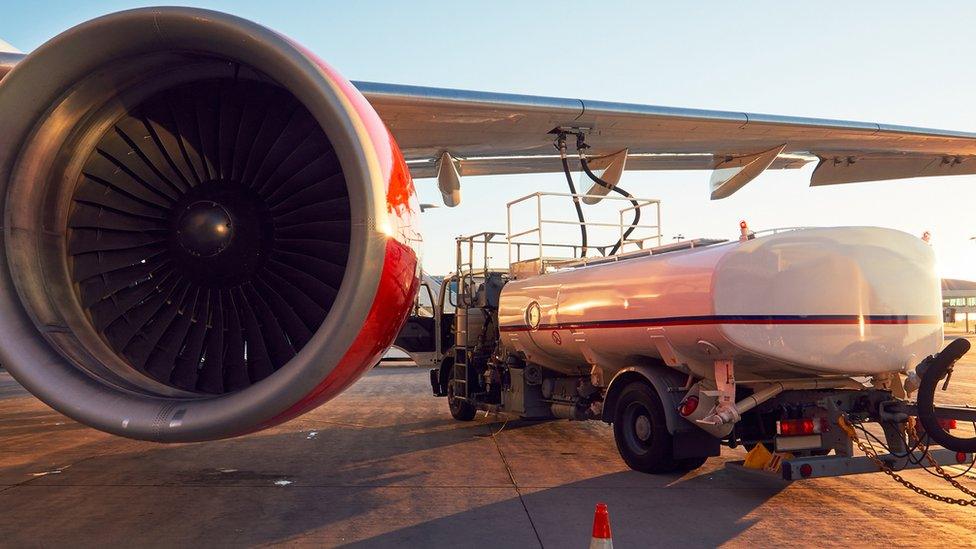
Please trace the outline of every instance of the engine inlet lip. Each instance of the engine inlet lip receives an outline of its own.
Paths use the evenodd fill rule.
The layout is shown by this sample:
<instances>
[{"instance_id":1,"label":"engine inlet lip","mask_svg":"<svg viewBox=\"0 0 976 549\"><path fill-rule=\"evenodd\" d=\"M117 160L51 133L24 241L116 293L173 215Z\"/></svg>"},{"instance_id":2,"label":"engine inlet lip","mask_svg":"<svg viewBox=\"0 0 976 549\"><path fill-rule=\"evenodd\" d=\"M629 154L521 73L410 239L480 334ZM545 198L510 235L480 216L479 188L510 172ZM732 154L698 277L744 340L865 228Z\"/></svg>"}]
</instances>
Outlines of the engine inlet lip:
<instances>
[{"instance_id":1,"label":"engine inlet lip","mask_svg":"<svg viewBox=\"0 0 976 549\"><path fill-rule=\"evenodd\" d=\"M0 86L0 130L6 143L24 143L23 147L0 147L0 182L7 235L4 252L17 269L0 269L0 308L6 321L0 330L13 344L0 347L0 360L21 384L43 401L75 419L103 430L132 438L161 441L192 441L234 436L266 424L312 392L341 361L372 306L385 255L385 240L373 221L384 214L384 176L371 152L374 146L343 89L322 64L282 36L256 24L229 15L192 8L146 8L117 13L82 24L51 40L18 64ZM51 270L67 269L36 257L38 243L45 239L37 211L26 211L25 204L41 204L52 215L65 215L41 188L30 188L29 181L45 181L78 167L76 154L46 167L38 156L83 142L97 124L111 125L111 118L86 118L100 110L122 109L137 98L124 95L166 71L175 81L200 78L192 73L209 64L246 64L290 91L314 116L333 143L349 187L352 231L345 279L359 282L354 285L343 284L330 314L305 348L286 366L262 382L236 393L210 398L149 386L100 365L87 346L71 344L74 336L53 303L60 295L50 294L28 279L35 275L52 276ZM69 131L83 118L88 125L84 132ZM57 138L41 146L36 139L45 134ZM207 60L196 65L180 67L187 59ZM62 127L60 132L51 128L54 118ZM180 414L181 422L168 421L172 414ZM106 399L106 389L113 391L113 399Z\"/></svg>"}]
</instances>

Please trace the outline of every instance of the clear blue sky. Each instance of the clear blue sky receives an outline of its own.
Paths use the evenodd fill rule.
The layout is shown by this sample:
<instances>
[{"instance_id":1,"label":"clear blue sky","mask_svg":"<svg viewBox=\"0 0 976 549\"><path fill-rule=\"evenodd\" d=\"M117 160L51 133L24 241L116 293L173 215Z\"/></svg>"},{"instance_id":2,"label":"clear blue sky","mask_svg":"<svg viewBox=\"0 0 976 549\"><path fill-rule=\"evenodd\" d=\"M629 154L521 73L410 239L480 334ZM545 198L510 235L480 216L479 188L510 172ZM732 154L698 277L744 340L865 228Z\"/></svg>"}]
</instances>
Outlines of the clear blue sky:
<instances>
[{"instance_id":1,"label":"clear blue sky","mask_svg":"<svg viewBox=\"0 0 976 549\"><path fill-rule=\"evenodd\" d=\"M976 4L968 2L929 4L911 2L753 3L704 2L654 5L648 2L496 2L481 4L454 2L291 2L281 0L192 2L188 4L231 12L267 25L307 45L351 79L586 98L654 104L849 119L976 131ZM806 187L812 167L798 171L766 173L731 198L716 202L707 201L707 172L627 173L621 183L635 194L663 199L665 235L734 237L738 220L745 217L754 228L802 225L879 225L919 234L930 229L943 276L976 279L976 197L976 175L813 188ZM427 269L439 274L453 267L453 235L504 228L504 202L537 189L563 191L565 183L559 174L468 179L464 183L462 208L432 210L423 215ZM115 1L5 2L0 15L0 37L26 51L74 24L105 13L152 3ZM423 202L439 201L434 181L421 179L417 184Z\"/></svg>"}]
</instances>

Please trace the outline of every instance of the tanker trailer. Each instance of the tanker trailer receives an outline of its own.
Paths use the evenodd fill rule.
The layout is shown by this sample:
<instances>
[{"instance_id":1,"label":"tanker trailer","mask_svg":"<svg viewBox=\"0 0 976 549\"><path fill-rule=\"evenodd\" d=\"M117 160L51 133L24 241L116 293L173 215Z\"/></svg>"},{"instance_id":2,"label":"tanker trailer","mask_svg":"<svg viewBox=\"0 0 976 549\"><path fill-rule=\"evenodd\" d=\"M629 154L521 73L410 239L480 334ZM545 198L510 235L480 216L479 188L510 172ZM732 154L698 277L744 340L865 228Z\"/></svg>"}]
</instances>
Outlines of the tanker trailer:
<instances>
[{"instance_id":1,"label":"tanker trailer","mask_svg":"<svg viewBox=\"0 0 976 549\"><path fill-rule=\"evenodd\" d=\"M693 240L609 256L545 264L535 273L516 262L509 270L472 269L470 260L446 280L439 304L442 308L452 287L458 288L452 329L455 346L444 349L441 365L430 373L435 396L446 396L455 419L472 420L479 409L537 419L601 420L613 425L615 442L623 460L634 470L652 473L694 469L719 452L721 445L754 447L760 443L794 458L782 468L783 477L831 476L865 468L864 457L855 457L853 439L839 425L879 423L891 456L903 455L914 446L905 426L917 416L927 426L926 443L939 442L957 459L971 460L975 439L952 436L944 419L976 420L973 409L930 405L926 409L909 398L924 376L919 364L938 363L938 381L969 348L963 339L943 350L940 285L931 248L919 238L895 230L872 227L805 228L758 236L744 228L739 241ZM459 251L470 249L500 233L485 233L458 240Z\"/></svg>"}]
</instances>

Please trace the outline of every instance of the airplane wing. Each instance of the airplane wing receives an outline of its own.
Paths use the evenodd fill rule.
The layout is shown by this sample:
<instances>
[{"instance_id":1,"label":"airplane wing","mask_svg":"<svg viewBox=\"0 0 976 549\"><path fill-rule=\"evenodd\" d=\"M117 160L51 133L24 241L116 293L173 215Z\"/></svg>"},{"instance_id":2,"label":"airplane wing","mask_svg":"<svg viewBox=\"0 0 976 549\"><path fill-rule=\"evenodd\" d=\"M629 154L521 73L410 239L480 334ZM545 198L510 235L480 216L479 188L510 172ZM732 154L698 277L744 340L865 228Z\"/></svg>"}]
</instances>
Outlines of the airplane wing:
<instances>
[{"instance_id":1,"label":"airplane wing","mask_svg":"<svg viewBox=\"0 0 976 549\"><path fill-rule=\"evenodd\" d=\"M20 51L7 42L0 38L0 80L13 68L13 66L24 57Z\"/></svg>"},{"instance_id":2,"label":"airplane wing","mask_svg":"<svg viewBox=\"0 0 976 549\"><path fill-rule=\"evenodd\" d=\"M354 82L391 130L402 149L415 178L437 177L444 152L453 160L459 176L499 174L556 172L562 170L554 145L554 128L579 128L585 132L590 155L596 157L628 149L626 168L632 170L713 169L712 198L724 198L767 169L796 169L812 161L819 162L811 177L811 186L879 180L976 173L976 134L882 124L679 108L363 82Z\"/></svg>"},{"instance_id":3,"label":"airplane wing","mask_svg":"<svg viewBox=\"0 0 976 549\"><path fill-rule=\"evenodd\" d=\"M19 50L7 42L0 38L0 53L20 53L20 50Z\"/></svg>"}]
</instances>

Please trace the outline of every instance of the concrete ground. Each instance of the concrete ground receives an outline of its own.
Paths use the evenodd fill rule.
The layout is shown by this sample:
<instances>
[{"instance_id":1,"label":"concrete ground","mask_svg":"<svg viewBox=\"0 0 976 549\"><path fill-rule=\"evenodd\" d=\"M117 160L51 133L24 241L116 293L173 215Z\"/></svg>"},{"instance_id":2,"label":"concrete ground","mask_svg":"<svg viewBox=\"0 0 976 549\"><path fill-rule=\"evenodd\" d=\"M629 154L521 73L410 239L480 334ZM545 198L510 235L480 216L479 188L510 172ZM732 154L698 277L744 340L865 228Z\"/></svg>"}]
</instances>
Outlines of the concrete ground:
<instances>
[{"instance_id":1,"label":"concrete ground","mask_svg":"<svg viewBox=\"0 0 976 549\"><path fill-rule=\"evenodd\" d=\"M340 398L299 419L269 431L233 440L183 445L163 445L135 442L106 435L72 422L32 398L4 373L0 374L0 544L7 546L197 546L262 545L480 547L587 547L594 503L607 502L617 548L659 546L961 546L976 545L976 509L951 506L921 498L880 473L793 483L747 477L723 467L724 462L743 458L742 450L726 450L700 470L684 475L649 476L629 471L616 454L609 427L598 423L504 421L481 417L467 424L451 420L444 400L428 396L426 372L410 368L375 369ZM976 400L976 351L958 369L952 381ZM961 497L951 487L919 470L903 476L941 493Z\"/></svg>"}]
</instances>

